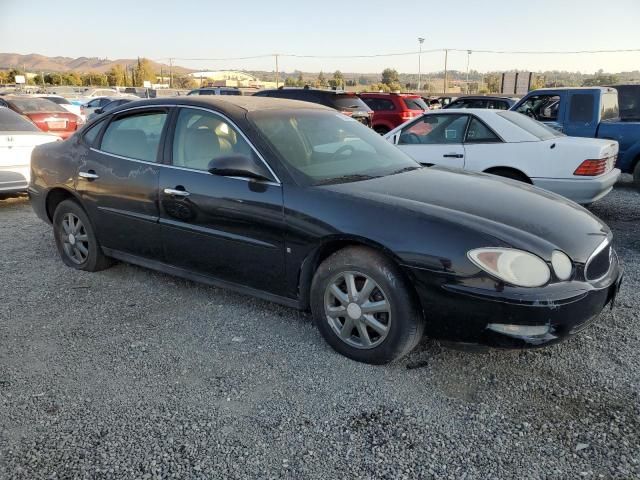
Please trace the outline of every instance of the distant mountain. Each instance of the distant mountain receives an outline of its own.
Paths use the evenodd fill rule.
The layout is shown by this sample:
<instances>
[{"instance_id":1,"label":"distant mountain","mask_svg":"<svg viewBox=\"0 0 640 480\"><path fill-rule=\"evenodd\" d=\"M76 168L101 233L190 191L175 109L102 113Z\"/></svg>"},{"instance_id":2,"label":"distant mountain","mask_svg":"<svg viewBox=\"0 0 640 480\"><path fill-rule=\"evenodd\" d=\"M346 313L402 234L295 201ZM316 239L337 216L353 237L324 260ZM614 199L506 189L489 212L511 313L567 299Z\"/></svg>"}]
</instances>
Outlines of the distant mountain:
<instances>
[{"instance_id":1,"label":"distant mountain","mask_svg":"<svg viewBox=\"0 0 640 480\"><path fill-rule=\"evenodd\" d=\"M80 73L86 73L90 72L105 73L115 65L129 66L137 64L137 59L119 59L113 60L94 57L80 57L76 58L62 57L48 57L43 55L35 54L22 55L11 53L0 53L0 70L5 69L16 68L25 69L29 72L37 73L40 72L67 72L72 71ZM168 65L150 61L158 73L161 69L168 72L169 67ZM186 73L194 71L183 67L173 66L174 73Z\"/></svg>"}]
</instances>

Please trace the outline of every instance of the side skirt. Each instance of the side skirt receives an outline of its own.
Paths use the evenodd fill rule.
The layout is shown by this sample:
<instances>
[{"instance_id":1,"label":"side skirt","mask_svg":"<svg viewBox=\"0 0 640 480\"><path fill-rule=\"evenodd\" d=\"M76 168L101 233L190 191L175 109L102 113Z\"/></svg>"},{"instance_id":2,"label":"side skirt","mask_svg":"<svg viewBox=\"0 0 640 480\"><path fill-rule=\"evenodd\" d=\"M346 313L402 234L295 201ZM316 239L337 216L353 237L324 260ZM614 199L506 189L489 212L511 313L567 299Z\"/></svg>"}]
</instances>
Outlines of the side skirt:
<instances>
[{"instance_id":1,"label":"side skirt","mask_svg":"<svg viewBox=\"0 0 640 480\"><path fill-rule=\"evenodd\" d=\"M301 309L299 300L281 296L231 282L226 281L170 265L161 262L140 257L113 249L102 247L103 252L106 256L114 258L121 261L186 279L192 281L234 291L286 306L292 308Z\"/></svg>"}]
</instances>

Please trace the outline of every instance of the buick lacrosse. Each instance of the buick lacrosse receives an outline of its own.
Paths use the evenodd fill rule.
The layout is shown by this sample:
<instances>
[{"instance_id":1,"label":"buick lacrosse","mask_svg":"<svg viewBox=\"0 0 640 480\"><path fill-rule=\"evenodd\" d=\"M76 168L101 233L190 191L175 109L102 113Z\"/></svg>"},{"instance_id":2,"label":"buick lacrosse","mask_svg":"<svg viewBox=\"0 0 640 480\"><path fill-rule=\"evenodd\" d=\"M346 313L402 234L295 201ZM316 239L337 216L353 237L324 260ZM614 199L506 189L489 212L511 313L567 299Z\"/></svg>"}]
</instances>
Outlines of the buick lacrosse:
<instances>
[{"instance_id":1,"label":"buick lacrosse","mask_svg":"<svg viewBox=\"0 0 640 480\"><path fill-rule=\"evenodd\" d=\"M67 141L37 147L32 156L30 194L34 211L51 225L62 261L71 268L92 271L104 270L115 259L311 311L318 330L334 349L354 360L383 364L409 352L425 334L432 338L502 347L528 347L549 344L574 334L591 323L614 298L622 276L608 226L577 204L532 186L494 176L422 166L367 127L345 115L323 106L289 100L232 96L161 99L132 102L97 118Z\"/></svg>"}]
</instances>

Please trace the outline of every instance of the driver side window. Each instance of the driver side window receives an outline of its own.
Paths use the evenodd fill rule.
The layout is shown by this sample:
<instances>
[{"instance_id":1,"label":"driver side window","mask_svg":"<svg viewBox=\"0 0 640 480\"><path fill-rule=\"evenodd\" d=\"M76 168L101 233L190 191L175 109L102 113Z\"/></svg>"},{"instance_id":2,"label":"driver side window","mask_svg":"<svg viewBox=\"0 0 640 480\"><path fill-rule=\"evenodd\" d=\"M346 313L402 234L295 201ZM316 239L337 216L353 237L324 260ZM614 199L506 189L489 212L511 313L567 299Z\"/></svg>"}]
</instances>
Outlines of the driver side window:
<instances>
[{"instance_id":1,"label":"driver side window","mask_svg":"<svg viewBox=\"0 0 640 480\"><path fill-rule=\"evenodd\" d=\"M402 145L411 144L459 144L463 142L464 134L469 115L451 114L441 114L439 115L426 115L422 117L416 122L406 127L401 132L398 143Z\"/></svg>"},{"instance_id":2,"label":"driver side window","mask_svg":"<svg viewBox=\"0 0 640 480\"><path fill-rule=\"evenodd\" d=\"M526 115L539 121L557 121L560 102L560 97L557 95L537 95L529 98L521 105L517 109L518 112Z\"/></svg>"},{"instance_id":3,"label":"driver side window","mask_svg":"<svg viewBox=\"0 0 640 480\"><path fill-rule=\"evenodd\" d=\"M186 108L182 108L177 118L173 144L173 165L186 168L207 171L211 161L217 158L230 155L243 155L253 158L253 153L251 147L237 131L221 117L211 112Z\"/></svg>"}]
</instances>

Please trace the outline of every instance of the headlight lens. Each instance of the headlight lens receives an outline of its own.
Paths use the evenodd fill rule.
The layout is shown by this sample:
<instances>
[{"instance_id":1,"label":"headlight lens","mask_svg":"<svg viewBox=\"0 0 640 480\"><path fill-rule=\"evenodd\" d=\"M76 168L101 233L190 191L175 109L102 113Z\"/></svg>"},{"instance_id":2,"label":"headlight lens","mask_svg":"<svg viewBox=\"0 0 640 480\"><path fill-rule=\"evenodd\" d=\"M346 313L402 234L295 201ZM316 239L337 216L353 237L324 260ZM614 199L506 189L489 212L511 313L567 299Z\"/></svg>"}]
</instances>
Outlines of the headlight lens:
<instances>
[{"instance_id":1,"label":"headlight lens","mask_svg":"<svg viewBox=\"0 0 640 480\"><path fill-rule=\"evenodd\" d=\"M551 258L551 262L555 273L559 280L567 280L570 278L573 268L572 262L570 258L565 254L561 251L555 250L552 254Z\"/></svg>"},{"instance_id":2,"label":"headlight lens","mask_svg":"<svg viewBox=\"0 0 640 480\"><path fill-rule=\"evenodd\" d=\"M530 253L518 250L505 248L483 248L472 250L468 252L469 259L480 268L489 273L510 284L525 287L537 287L546 284L550 278L550 270L546 263L538 257Z\"/></svg>"}]
</instances>

